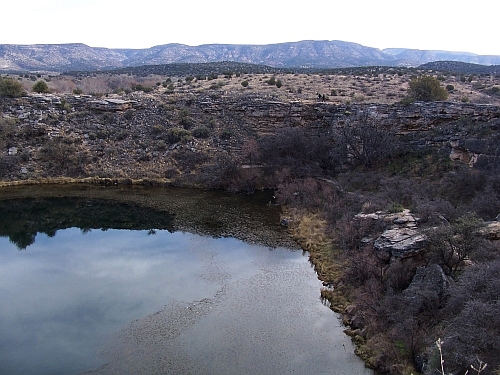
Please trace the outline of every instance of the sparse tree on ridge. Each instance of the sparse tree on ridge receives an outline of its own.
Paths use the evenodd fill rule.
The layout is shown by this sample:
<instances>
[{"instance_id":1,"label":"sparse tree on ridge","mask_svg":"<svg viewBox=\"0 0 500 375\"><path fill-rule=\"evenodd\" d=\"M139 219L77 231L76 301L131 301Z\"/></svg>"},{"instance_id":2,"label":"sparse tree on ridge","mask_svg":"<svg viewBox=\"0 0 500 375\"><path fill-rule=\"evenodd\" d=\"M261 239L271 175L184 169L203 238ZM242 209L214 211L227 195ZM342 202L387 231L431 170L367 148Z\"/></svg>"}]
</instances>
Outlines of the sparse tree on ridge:
<instances>
[{"instance_id":1,"label":"sparse tree on ridge","mask_svg":"<svg viewBox=\"0 0 500 375\"><path fill-rule=\"evenodd\" d=\"M1 78L0 76L0 97L20 97L24 95L25 91L21 83L11 78Z\"/></svg>"},{"instance_id":2,"label":"sparse tree on ridge","mask_svg":"<svg viewBox=\"0 0 500 375\"><path fill-rule=\"evenodd\" d=\"M42 80L39 80L34 84L32 88L34 92L41 93L49 93L50 91L50 90L46 82Z\"/></svg>"},{"instance_id":3,"label":"sparse tree on ridge","mask_svg":"<svg viewBox=\"0 0 500 375\"><path fill-rule=\"evenodd\" d=\"M446 89L442 87L438 79L432 76L423 75L412 79L409 83L408 97L414 101L433 101L446 100L448 97L448 93Z\"/></svg>"}]
</instances>

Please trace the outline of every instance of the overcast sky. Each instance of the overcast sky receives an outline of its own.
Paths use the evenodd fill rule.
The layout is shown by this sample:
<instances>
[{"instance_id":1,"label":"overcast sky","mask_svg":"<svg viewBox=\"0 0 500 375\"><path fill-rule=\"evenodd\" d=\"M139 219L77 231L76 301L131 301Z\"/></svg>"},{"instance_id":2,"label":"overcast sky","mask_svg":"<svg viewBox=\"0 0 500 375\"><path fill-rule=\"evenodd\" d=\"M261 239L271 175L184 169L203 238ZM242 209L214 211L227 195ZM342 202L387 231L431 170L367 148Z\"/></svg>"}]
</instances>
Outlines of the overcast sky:
<instances>
[{"instance_id":1,"label":"overcast sky","mask_svg":"<svg viewBox=\"0 0 500 375\"><path fill-rule=\"evenodd\" d=\"M266 44L307 40L341 40L378 48L412 48L470 52L480 54L500 55L498 23L500 12L500 0L476 0L468 3L446 0L423 0L410 2L398 0L349 0L283 1L265 0L235 1L213 0L138 0L1 0L0 44L31 44L84 43L93 47L124 48L146 48L167 43L180 43L194 46L213 43L244 44Z\"/></svg>"}]
</instances>

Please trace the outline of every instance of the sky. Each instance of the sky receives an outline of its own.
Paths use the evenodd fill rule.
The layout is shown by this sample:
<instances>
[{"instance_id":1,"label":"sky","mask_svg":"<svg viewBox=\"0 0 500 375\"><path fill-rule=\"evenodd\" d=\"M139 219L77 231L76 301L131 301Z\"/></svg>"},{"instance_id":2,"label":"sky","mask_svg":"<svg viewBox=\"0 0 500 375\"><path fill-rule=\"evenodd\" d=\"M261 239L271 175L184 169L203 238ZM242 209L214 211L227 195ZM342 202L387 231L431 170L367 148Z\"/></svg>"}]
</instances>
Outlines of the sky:
<instances>
[{"instance_id":1,"label":"sky","mask_svg":"<svg viewBox=\"0 0 500 375\"><path fill-rule=\"evenodd\" d=\"M0 44L40 44L83 43L93 47L122 48L148 48L160 44L179 43L194 46L205 44L268 44L306 40L340 40L377 48L408 48L468 52L486 55L500 55L498 16L500 12L500 0L477 0L468 3L446 0L423 0L408 2L397 0L332 0L294 1L256 0L242 2L221 0L164 0L1 0Z\"/></svg>"}]
</instances>

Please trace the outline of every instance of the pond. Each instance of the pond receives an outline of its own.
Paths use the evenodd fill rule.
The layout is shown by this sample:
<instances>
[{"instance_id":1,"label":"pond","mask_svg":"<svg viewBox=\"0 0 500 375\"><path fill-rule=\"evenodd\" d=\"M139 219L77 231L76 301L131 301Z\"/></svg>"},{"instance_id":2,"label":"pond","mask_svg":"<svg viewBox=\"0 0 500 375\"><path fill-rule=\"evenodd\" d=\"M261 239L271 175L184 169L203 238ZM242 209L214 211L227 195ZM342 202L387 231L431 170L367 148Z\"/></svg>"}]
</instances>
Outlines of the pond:
<instances>
[{"instance_id":1,"label":"pond","mask_svg":"<svg viewBox=\"0 0 500 375\"><path fill-rule=\"evenodd\" d=\"M278 224L279 208L267 204L272 197L264 194L251 197L243 197L199 190L74 187L29 187L2 189L0 205L0 337L0 374L372 374L354 354L352 345L336 315L319 299L321 285L307 258Z\"/></svg>"}]
</instances>

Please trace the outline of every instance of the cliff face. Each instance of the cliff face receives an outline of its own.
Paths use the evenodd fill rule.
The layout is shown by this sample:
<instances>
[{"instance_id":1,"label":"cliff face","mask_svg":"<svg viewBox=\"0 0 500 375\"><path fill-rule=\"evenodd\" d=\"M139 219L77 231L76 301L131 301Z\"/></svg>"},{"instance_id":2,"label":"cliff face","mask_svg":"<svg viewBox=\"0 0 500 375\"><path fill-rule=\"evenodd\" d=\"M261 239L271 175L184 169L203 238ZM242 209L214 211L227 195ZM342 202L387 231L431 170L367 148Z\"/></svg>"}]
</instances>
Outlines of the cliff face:
<instances>
[{"instance_id":1,"label":"cliff face","mask_svg":"<svg viewBox=\"0 0 500 375\"><path fill-rule=\"evenodd\" d=\"M84 177L92 176L134 178L168 178L169 174L190 176L198 167L225 154L236 160L241 155L247 139L273 134L282 127L302 127L321 137L328 137L335 126L349 117L368 113L391 131L395 131L405 148L416 150L432 147L475 168L489 168L500 165L500 106L445 102L417 103L409 106L365 104L335 105L325 102L307 103L272 101L256 94L206 95L183 94L167 96L134 93L120 99L108 97L98 100L90 96L33 95L17 99L3 99L1 108L0 167L1 179L7 181L59 176Z\"/></svg>"},{"instance_id":2,"label":"cliff face","mask_svg":"<svg viewBox=\"0 0 500 375\"><path fill-rule=\"evenodd\" d=\"M83 44L73 44L47 45L0 45L0 70L15 71L53 71L76 70L91 70L114 67L119 67L123 66L123 61L127 58L118 50L114 50L102 48L93 48Z\"/></svg>"},{"instance_id":3,"label":"cliff face","mask_svg":"<svg viewBox=\"0 0 500 375\"><path fill-rule=\"evenodd\" d=\"M301 126L320 131L329 131L334 124L343 123L346 118L367 114L374 117L392 131L396 131L399 138L409 148L434 147L448 153L452 160L458 160L477 168L489 168L500 164L500 107L496 106L461 103L439 102L418 103L408 106L393 104L362 104L334 105L319 102L314 104L271 102L260 99L247 100L241 99L225 100L223 104L216 102L203 102L200 107L205 113L213 115L225 111L237 117L240 122L249 124L262 135L274 133L278 128L286 126Z\"/></svg>"},{"instance_id":4,"label":"cliff face","mask_svg":"<svg viewBox=\"0 0 500 375\"><path fill-rule=\"evenodd\" d=\"M305 41L259 45L211 44L192 46L174 43L143 49L119 49L97 48L78 43L46 45L12 45L0 44L0 70L21 71L56 71L97 70L105 68L119 68L129 66L181 63L203 63L221 61L230 61L266 65L274 67L333 68L371 66L418 66L425 63L438 60L449 60L488 65L500 64L500 56L482 56L469 53L440 51L426 51L403 49L391 49L383 50L345 41L321 41L307 40Z\"/></svg>"}]
</instances>

